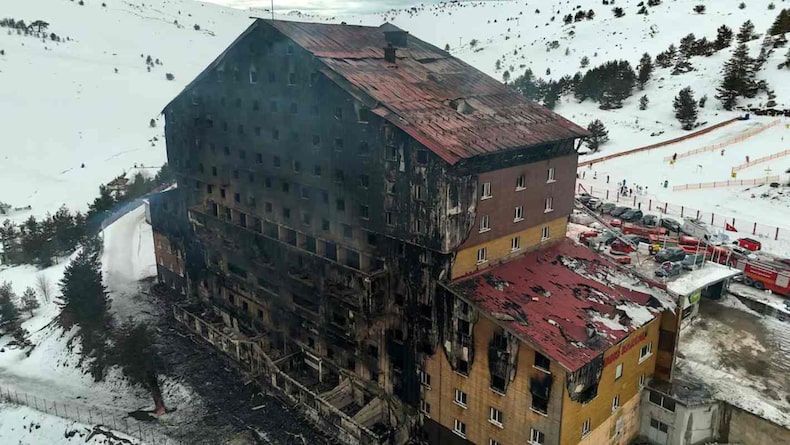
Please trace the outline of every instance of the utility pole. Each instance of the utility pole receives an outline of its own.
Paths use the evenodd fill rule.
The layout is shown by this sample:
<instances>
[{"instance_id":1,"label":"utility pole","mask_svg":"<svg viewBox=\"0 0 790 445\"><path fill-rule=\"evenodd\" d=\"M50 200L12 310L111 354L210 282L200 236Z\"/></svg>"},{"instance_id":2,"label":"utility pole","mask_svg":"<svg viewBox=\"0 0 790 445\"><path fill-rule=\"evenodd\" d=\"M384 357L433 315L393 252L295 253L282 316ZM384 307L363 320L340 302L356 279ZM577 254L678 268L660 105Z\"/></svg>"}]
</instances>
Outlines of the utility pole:
<instances>
[{"instance_id":1,"label":"utility pole","mask_svg":"<svg viewBox=\"0 0 790 445\"><path fill-rule=\"evenodd\" d=\"M274 12L274 0L271 0L271 17L273 21L275 19Z\"/></svg>"}]
</instances>

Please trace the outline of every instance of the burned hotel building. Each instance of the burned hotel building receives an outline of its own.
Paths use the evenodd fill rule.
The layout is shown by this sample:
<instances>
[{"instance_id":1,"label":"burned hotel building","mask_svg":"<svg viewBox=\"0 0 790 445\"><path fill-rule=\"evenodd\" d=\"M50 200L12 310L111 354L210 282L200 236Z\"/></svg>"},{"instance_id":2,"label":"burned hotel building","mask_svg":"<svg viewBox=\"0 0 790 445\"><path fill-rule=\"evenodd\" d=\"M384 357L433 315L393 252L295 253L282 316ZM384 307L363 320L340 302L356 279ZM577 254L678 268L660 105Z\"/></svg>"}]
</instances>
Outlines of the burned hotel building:
<instances>
[{"instance_id":1,"label":"burned hotel building","mask_svg":"<svg viewBox=\"0 0 790 445\"><path fill-rule=\"evenodd\" d=\"M567 221L573 207L578 142L587 131L522 96L460 60L390 24L370 27L257 19L165 109L168 160L178 180L169 217L182 219L176 242L159 244L184 248L174 256L185 273L187 302L175 311L177 319L235 359L257 379L276 388L301 407L303 414L340 442L351 444L390 443L562 444L633 437L624 407L632 407L646 378L669 378L678 324L660 290L638 280L565 237Z\"/></svg>"}]
</instances>

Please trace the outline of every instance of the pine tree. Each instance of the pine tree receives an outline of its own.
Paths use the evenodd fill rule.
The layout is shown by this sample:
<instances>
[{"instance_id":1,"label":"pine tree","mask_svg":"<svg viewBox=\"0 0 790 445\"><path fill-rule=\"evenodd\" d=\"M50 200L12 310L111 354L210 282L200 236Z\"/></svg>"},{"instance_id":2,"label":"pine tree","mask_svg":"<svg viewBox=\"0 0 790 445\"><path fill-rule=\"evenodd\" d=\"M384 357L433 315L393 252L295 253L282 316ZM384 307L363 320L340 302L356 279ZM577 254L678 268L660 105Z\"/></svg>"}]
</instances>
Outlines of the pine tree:
<instances>
[{"instance_id":1,"label":"pine tree","mask_svg":"<svg viewBox=\"0 0 790 445\"><path fill-rule=\"evenodd\" d=\"M679 52L682 57L689 58L693 55L694 51L694 47L697 40L694 34L690 33L681 39L679 48Z\"/></svg>"},{"instance_id":2,"label":"pine tree","mask_svg":"<svg viewBox=\"0 0 790 445\"><path fill-rule=\"evenodd\" d=\"M640 97L639 104L639 109L641 110L645 110L648 108L649 100L647 96L645 95L644 95Z\"/></svg>"},{"instance_id":3,"label":"pine tree","mask_svg":"<svg viewBox=\"0 0 790 445\"><path fill-rule=\"evenodd\" d=\"M677 50L674 44L669 44L671 45L667 48L666 53L670 61L674 62L676 57L677 57Z\"/></svg>"},{"instance_id":4,"label":"pine tree","mask_svg":"<svg viewBox=\"0 0 790 445\"><path fill-rule=\"evenodd\" d=\"M444 48L445 51L450 51L450 45L448 44L446 44Z\"/></svg>"},{"instance_id":5,"label":"pine tree","mask_svg":"<svg viewBox=\"0 0 790 445\"><path fill-rule=\"evenodd\" d=\"M63 329L69 329L76 325L80 328L76 337L82 341L82 360L90 360L90 371L97 382L103 377L106 364L106 344L107 334L111 328L111 317L109 313L110 303L107 291L102 281L101 262L101 242L97 237L86 239L81 251L66 268L60 284L61 299L58 303L61 309L58 319Z\"/></svg>"},{"instance_id":6,"label":"pine tree","mask_svg":"<svg viewBox=\"0 0 790 445\"><path fill-rule=\"evenodd\" d=\"M790 33L790 9L782 9L772 25L768 30L768 34L774 36L787 33Z\"/></svg>"},{"instance_id":7,"label":"pine tree","mask_svg":"<svg viewBox=\"0 0 790 445\"><path fill-rule=\"evenodd\" d=\"M735 104L738 96L750 97L754 97L757 91L755 79L754 62L749 55L748 48L744 43L738 45L734 51L731 59L724 65L722 82L717 90L716 98L720 100L726 110L731 110Z\"/></svg>"},{"instance_id":8,"label":"pine tree","mask_svg":"<svg viewBox=\"0 0 790 445\"><path fill-rule=\"evenodd\" d=\"M671 66L672 66L672 61L666 51L658 53L655 60L656 64L662 68L667 68Z\"/></svg>"},{"instance_id":9,"label":"pine tree","mask_svg":"<svg viewBox=\"0 0 790 445\"><path fill-rule=\"evenodd\" d=\"M552 110L555 108L556 104L560 97L561 89L561 85L557 82L549 81L546 86L544 95L543 104L548 109Z\"/></svg>"},{"instance_id":10,"label":"pine tree","mask_svg":"<svg viewBox=\"0 0 790 445\"><path fill-rule=\"evenodd\" d=\"M704 95L700 98L699 103L699 108L704 108L706 104L707 100L707 95Z\"/></svg>"},{"instance_id":11,"label":"pine tree","mask_svg":"<svg viewBox=\"0 0 790 445\"><path fill-rule=\"evenodd\" d=\"M22 261L21 254L20 238L21 234L15 225L7 218L0 227L0 243L5 256L4 261L10 264L17 264Z\"/></svg>"},{"instance_id":12,"label":"pine tree","mask_svg":"<svg viewBox=\"0 0 790 445\"><path fill-rule=\"evenodd\" d=\"M640 90L643 90L645 85L650 79L652 75L653 67L652 61L650 55L645 52L640 60L638 68L637 83Z\"/></svg>"},{"instance_id":13,"label":"pine tree","mask_svg":"<svg viewBox=\"0 0 790 445\"><path fill-rule=\"evenodd\" d=\"M624 9L620 7L616 7L612 9L613 13L616 18L620 18L624 16L625 14Z\"/></svg>"},{"instance_id":14,"label":"pine tree","mask_svg":"<svg viewBox=\"0 0 790 445\"><path fill-rule=\"evenodd\" d=\"M583 56L580 61L580 67L583 68L587 67L589 64L589 59L587 56Z\"/></svg>"},{"instance_id":15,"label":"pine tree","mask_svg":"<svg viewBox=\"0 0 790 445\"><path fill-rule=\"evenodd\" d=\"M164 414L166 410L161 391L158 375L162 368L161 361L158 354L151 331L143 324L136 325L129 319L121 328L113 350L113 362L119 365L132 384L142 386L150 392L154 401L156 414Z\"/></svg>"},{"instance_id":16,"label":"pine tree","mask_svg":"<svg viewBox=\"0 0 790 445\"><path fill-rule=\"evenodd\" d=\"M19 311L15 303L16 298L16 294L14 293L10 282L3 282L0 286L0 327L6 332L11 332L10 327L17 322L20 316Z\"/></svg>"},{"instance_id":17,"label":"pine tree","mask_svg":"<svg viewBox=\"0 0 790 445\"><path fill-rule=\"evenodd\" d=\"M593 151L597 152L601 145L605 144L609 140L608 135L608 131L600 120L596 119L589 124L587 128L591 135L587 137L586 142L587 146Z\"/></svg>"},{"instance_id":18,"label":"pine tree","mask_svg":"<svg viewBox=\"0 0 790 445\"><path fill-rule=\"evenodd\" d=\"M742 24L736 37L737 41L740 43L745 43L755 39L758 37L754 32L755 27L753 23L749 20L748 20Z\"/></svg>"},{"instance_id":19,"label":"pine tree","mask_svg":"<svg viewBox=\"0 0 790 445\"><path fill-rule=\"evenodd\" d=\"M502 77L504 83L508 83L508 82L510 79L510 72L507 70L503 72Z\"/></svg>"},{"instance_id":20,"label":"pine tree","mask_svg":"<svg viewBox=\"0 0 790 445\"><path fill-rule=\"evenodd\" d=\"M673 106L675 113L675 117L681 122L683 130L689 130L693 128L696 123L698 113L696 100L694 99L693 92L690 87L687 87L682 89L674 99Z\"/></svg>"},{"instance_id":21,"label":"pine tree","mask_svg":"<svg viewBox=\"0 0 790 445\"><path fill-rule=\"evenodd\" d=\"M21 297L22 307L23 310L28 312L31 317L33 316L33 311L40 306L35 290L31 287L27 287L23 293Z\"/></svg>"},{"instance_id":22,"label":"pine tree","mask_svg":"<svg viewBox=\"0 0 790 445\"><path fill-rule=\"evenodd\" d=\"M688 58L680 56L671 73L673 75L677 75L687 73L693 71L694 69L690 62Z\"/></svg>"},{"instance_id":23,"label":"pine tree","mask_svg":"<svg viewBox=\"0 0 790 445\"><path fill-rule=\"evenodd\" d=\"M733 32L730 28L725 25L721 25L717 30L717 37L713 44L713 45L716 50L720 50L730 46L732 42L733 36Z\"/></svg>"}]
</instances>

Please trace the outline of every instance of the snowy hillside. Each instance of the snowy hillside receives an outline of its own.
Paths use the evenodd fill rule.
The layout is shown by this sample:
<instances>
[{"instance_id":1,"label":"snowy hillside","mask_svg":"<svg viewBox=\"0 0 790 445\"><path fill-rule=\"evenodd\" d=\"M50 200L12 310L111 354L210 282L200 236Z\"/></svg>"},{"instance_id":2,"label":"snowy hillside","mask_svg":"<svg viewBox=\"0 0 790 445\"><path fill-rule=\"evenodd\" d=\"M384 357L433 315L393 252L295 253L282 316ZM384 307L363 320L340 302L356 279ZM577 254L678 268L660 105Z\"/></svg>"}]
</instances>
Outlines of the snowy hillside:
<instances>
[{"instance_id":1,"label":"snowy hillside","mask_svg":"<svg viewBox=\"0 0 790 445\"><path fill-rule=\"evenodd\" d=\"M714 41L718 26L725 25L736 31L747 18L753 22L757 33L764 35L785 3L775 2L775 10L768 9L771 0L750 1L742 11L737 1L666 0L656 6L648 8L648 15L637 14L641 0L618 0L615 5L623 8L625 15L615 19L611 5L605 5L599 0L561 1L500 1L448 3L418 7L416 13L410 10L342 18L348 24L375 25L388 20L418 37L443 48L449 45L452 54L500 80L507 69L513 79L529 68L536 76L547 80L582 72L611 60L625 59L635 68L644 52L653 57L673 44L677 47L681 39L689 33ZM674 117L672 100L683 87L690 86L699 98L706 94L709 98L706 108L700 110L699 121L714 123L733 117L739 113L723 111L714 97L724 62L730 58L732 46L709 57L694 57L690 60L696 71L675 76L671 75L671 68L657 68L643 92L639 91L626 101L622 109L605 111L589 100L580 104L572 97L563 97L554 110L584 127L595 118L601 119L609 129L611 142L603 147L600 155L651 144L685 134ZM776 69L784 59L786 48L778 48L757 77L766 81L776 91L778 108L790 108L790 71ZM562 22L565 15L594 10L594 17L567 25ZM649 97L650 107L644 111L638 110L638 99L643 93ZM759 106L767 101L766 95L738 104ZM749 42L752 57L758 56L761 38ZM698 4L706 4L705 14L698 14L692 10ZM580 62L583 57L589 58L589 66L581 69Z\"/></svg>"},{"instance_id":2,"label":"snowy hillside","mask_svg":"<svg viewBox=\"0 0 790 445\"><path fill-rule=\"evenodd\" d=\"M259 10L242 10L188 0L105 0L89 0L83 5L71 0L4 0L2 16L26 21L43 20L50 24L44 39L0 27L0 85L13 87L0 88L0 116L5 124L0 156L0 201L19 207L32 206L11 216L16 220L53 211L62 203L80 210L97 195L97 186L136 165L160 166L166 159L160 110L249 24L251 15L267 17L268 1L211 0L237 6L259 5ZM776 0L776 9L769 9L770 0L754 0L741 10L738 1L664 0L662 4L648 8L648 15L637 14L639 0L618 0L626 15L615 19L611 5L603 5L600 0L570 1L497 1L430 4L375 14L322 17L292 13L277 18L373 25L389 21L442 48L449 44L450 52L500 80L506 69L513 79L529 67L539 78L556 80L579 71L582 57L590 58L588 69L610 60L625 59L635 67L644 51L654 56L690 32L713 41L718 27L724 23L735 31L746 19L753 20L758 34L764 34L785 3ZM603 111L590 100L580 103L568 95L560 99L556 111L584 126L597 117L608 127L611 141L594 157L649 144L685 134L672 114L672 99L682 87L691 86L698 98L706 94L709 99L698 120L715 123L739 114L723 111L714 96L723 63L730 57L732 46L707 57L691 58L695 71L673 77L669 69L657 68L645 89L626 100L622 109ZM778 108L790 106L790 72L776 69L787 49L777 49L758 76L776 91ZM568 24L562 22L565 15L593 9L595 17ZM764 93L739 104L759 106L768 100ZM648 110L638 110L638 98L645 93L651 101ZM752 57L757 56L762 38L749 42ZM764 143L779 146L783 133L775 132L776 138ZM694 5L705 3L705 14L693 12ZM279 0L276 7L286 10L291 7L286 0ZM61 41L52 41L48 33L55 33ZM149 126L150 119L157 118L155 129ZM172 82L165 78L168 72L174 75ZM152 65L145 63L150 54Z\"/></svg>"}]
</instances>

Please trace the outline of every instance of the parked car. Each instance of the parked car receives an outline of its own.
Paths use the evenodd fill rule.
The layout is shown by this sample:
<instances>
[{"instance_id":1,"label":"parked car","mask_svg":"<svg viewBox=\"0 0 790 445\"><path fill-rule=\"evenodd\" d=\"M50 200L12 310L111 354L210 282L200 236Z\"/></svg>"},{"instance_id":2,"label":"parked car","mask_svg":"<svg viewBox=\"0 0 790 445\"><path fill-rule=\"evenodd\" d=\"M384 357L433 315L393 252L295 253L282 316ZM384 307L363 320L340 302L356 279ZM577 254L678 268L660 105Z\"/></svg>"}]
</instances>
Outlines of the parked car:
<instances>
[{"instance_id":1,"label":"parked car","mask_svg":"<svg viewBox=\"0 0 790 445\"><path fill-rule=\"evenodd\" d=\"M583 193L576 195L576 199L582 203L582 204L586 204L593 196L587 193Z\"/></svg>"},{"instance_id":2,"label":"parked car","mask_svg":"<svg viewBox=\"0 0 790 445\"><path fill-rule=\"evenodd\" d=\"M660 249L656 254L654 258L655 261L660 263L677 261L681 261L686 257L686 253L683 249L674 247Z\"/></svg>"},{"instance_id":3,"label":"parked car","mask_svg":"<svg viewBox=\"0 0 790 445\"><path fill-rule=\"evenodd\" d=\"M673 262L667 261L662 263L660 267L655 271L655 275L661 277L667 277L679 275L682 269L682 265L678 262Z\"/></svg>"},{"instance_id":4,"label":"parked car","mask_svg":"<svg viewBox=\"0 0 790 445\"><path fill-rule=\"evenodd\" d=\"M622 222L621 220L617 218L614 218L609 221L609 225L614 228L618 228L622 227Z\"/></svg>"},{"instance_id":5,"label":"parked car","mask_svg":"<svg viewBox=\"0 0 790 445\"><path fill-rule=\"evenodd\" d=\"M681 227L680 223L676 220L671 218L660 218L660 225L670 231L678 233L681 231Z\"/></svg>"},{"instance_id":6,"label":"parked car","mask_svg":"<svg viewBox=\"0 0 790 445\"><path fill-rule=\"evenodd\" d=\"M579 234L579 242L585 245L589 245L588 240L598 237L600 234L598 231L594 230L589 230L591 231L586 231Z\"/></svg>"},{"instance_id":7,"label":"parked car","mask_svg":"<svg viewBox=\"0 0 790 445\"><path fill-rule=\"evenodd\" d=\"M569 222L582 225L588 225L595 221L595 219L585 213L579 211L575 211L570 215Z\"/></svg>"},{"instance_id":8,"label":"parked car","mask_svg":"<svg viewBox=\"0 0 790 445\"><path fill-rule=\"evenodd\" d=\"M702 253L697 255L691 254L687 255L681 262L682 267L687 270L693 270L697 266L699 266L703 264L705 260L705 255L706 254Z\"/></svg>"},{"instance_id":9,"label":"parked car","mask_svg":"<svg viewBox=\"0 0 790 445\"><path fill-rule=\"evenodd\" d=\"M658 226L658 218L656 215L646 214L642 217L641 224L648 227L654 227Z\"/></svg>"},{"instance_id":10,"label":"parked car","mask_svg":"<svg viewBox=\"0 0 790 445\"><path fill-rule=\"evenodd\" d=\"M618 206L609 212L609 216L610 215L614 217L618 217L630 209L629 207Z\"/></svg>"},{"instance_id":11,"label":"parked car","mask_svg":"<svg viewBox=\"0 0 790 445\"><path fill-rule=\"evenodd\" d=\"M639 221L643 218L643 211L636 209L630 209L619 216L622 221L634 222Z\"/></svg>"},{"instance_id":12,"label":"parked car","mask_svg":"<svg viewBox=\"0 0 790 445\"><path fill-rule=\"evenodd\" d=\"M757 260L758 258L759 257L750 250L737 245L733 245L732 247L731 245L731 250L736 254L740 255L750 260Z\"/></svg>"},{"instance_id":13,"label":"parked car","mask_svg":"<svg viewBox=\"0 0 790 445\"><path fill-rule=\"evenodd\" d=\"M616 204L612 203L604 203L599 207L599 211L603 214L609 214L612 210L616 208Z\"/></svg>"},{"instance_id":14,"label":"parked car","mask_svg":"<svg viewBox=\"0 0 790 445\"><path fill-rule=\"evenodd\" d=\"M593 197L585 204L588 209L594 210L598 209L603 203L603 201L599 198Z\"/></svg>"}]
</instances>

